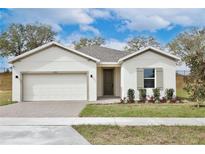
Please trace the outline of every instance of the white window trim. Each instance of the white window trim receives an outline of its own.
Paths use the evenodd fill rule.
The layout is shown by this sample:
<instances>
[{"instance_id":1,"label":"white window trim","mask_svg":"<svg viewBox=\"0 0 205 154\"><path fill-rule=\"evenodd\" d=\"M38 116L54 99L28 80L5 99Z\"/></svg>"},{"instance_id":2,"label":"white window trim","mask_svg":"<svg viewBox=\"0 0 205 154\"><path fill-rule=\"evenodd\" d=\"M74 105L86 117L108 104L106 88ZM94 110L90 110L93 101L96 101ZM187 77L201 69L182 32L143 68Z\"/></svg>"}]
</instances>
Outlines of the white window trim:
<instances>
[{"instance_id":1,"label":"white window trim","mask_svg":"<svg viewBox=\"0 0 205 154\"><path fill-rule=\"evenodd\" d=\"M154 87L152 88L145 88L145 81L144 84L144 89L155 89L156 87L156 68L143 68L146 69L154 69L154 78L145 78L145 76L143 80L146 79L154 79Z\"/></svg>"}]
</instances>

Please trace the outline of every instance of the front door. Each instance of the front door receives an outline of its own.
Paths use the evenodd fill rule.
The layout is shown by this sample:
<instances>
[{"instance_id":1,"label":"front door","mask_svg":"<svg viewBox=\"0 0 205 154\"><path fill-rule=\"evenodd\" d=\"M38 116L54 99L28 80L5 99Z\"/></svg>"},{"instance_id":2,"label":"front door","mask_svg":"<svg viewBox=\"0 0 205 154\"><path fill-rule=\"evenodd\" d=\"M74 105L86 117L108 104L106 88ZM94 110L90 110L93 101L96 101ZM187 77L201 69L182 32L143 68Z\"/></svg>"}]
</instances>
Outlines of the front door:
<instances>
[{"instance_id":1,"label":"front door","mask_svg":"<svg viewBox=\"0 0 205 154\"><path fill-rule=\"evenodd\" d=\"M104 69L103 75L104 74L103 78L104 84L104 95L113 95L113 82L114 78L113 75L113 69Z\"/></svg>"}]
</instances>

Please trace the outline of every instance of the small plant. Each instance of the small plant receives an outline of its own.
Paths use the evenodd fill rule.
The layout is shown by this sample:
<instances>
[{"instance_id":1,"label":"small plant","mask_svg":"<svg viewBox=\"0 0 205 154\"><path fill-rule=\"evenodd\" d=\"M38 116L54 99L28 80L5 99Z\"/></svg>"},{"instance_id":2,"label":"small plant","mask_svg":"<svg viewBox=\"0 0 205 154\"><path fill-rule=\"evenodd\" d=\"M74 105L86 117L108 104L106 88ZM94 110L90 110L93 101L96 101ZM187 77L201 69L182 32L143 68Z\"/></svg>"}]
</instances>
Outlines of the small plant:
<instances>
[{"instance_id":1,"label":"small plant","mask_svg":"<svg viewBox=\"0 0 205 154\"><path fill-rule=\"evenodd\" d=\"M173 98L174 94L174 89L170 88L171 89L166 89L165 94L167 99L170 100Z\"/></svg>"},{"instance_id":2,"label":"small plant","mask_svg":"<svg viewBox=\"0 0 205 154\"><path fill-rule=\"evenodd\" d=\"M140 89L138 90L139 92L139 97L141 101L145 101L146 99L146 89Z\"/></svg>"},{"instance_id":3,"label":"small plant","mask_svg":"<svg viewBox=\"0 0 205 154\"><path fill-rule=\"evenodd\" d=\"M124 102L124 100L122 99L120 99L120 103L123 104Z\"/></svg>"},{"instance_id":4,"label":"small plant","mask_svg":"<svg viewBox=\"0 0 205 154\"><path fill-rule=\"evenodd\" d=\"M154 103L155 101L154 96L150 96L152 97L149 97L148 102L150 103Z\"/></svg>"},{"instance_id":5,"label":"small plant","mask_svg":"<svg viewBox=\"0 0 205 154\"><path fill-rule=\"evenodd\" d=\"M124 99L120 99L120 103L127 103L126 97L122 98Z\"/></svg>"},{"instance_id":6,"label":"small plant","mask_svg":"<svg viewBox=\"0 0 205 154\"><path fill-rule=\"evenodd\" d=\"M173 98L169 101L172 103L176 103L177 101L177 99L175 98Z\"/></svg>"},{"instance_id":7,"label":"small plant","mask_svg":"<svg viewBox=\"0 0 205 154\"><path fill-rule=\"evenodd\" d=\"M128 100L129 103L133 103L135 99L135 93L134 89L128 89L128 90L127 94Z\"/></svg>"},{"instance_id":8,"label":"small plant","mask_svg":"<svg viewBox=\"0 0 205 154\"><path fill-rule=\"evenodd\" d=\"M165 97L163 97L160 99L160 103L166 103L167 101Z\"/></svg>"},{"instance_id":9,"label":"small plant","mask_svg":"<svg viewBox=\"0 0 205 154\"><path fill-rule=\"evenodd\" d=\"M159 88L155 88L154 90L153 88L153 92L154 100L155 100L159 101L160 97L160 89Z\"/></svg>"}]
</instances>

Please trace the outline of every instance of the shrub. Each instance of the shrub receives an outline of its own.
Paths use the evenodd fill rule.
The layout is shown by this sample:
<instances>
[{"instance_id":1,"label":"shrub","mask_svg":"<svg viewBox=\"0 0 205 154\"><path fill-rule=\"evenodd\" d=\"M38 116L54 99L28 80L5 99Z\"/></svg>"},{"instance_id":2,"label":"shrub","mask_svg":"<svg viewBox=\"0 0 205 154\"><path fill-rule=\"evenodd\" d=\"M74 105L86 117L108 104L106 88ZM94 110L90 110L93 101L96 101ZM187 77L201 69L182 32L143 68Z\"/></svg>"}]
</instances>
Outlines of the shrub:
<instances>
[{"instance_id":1,"label":"shrub","mask_svg":"<svg viewBox=\"0 0 205 154\"><path fill-rule=\"evenodd\" d=\"M140 100L145 101L146 99L146 89L140 89L138 90L139 92L139 96Z\"/></svg>"},{"instance_id":2,"label":"shrub","mask_svg":"<svg viewBox=\"0 0 205 154\"><path fill-rule=\"evenodd\" d=\"M203 103L205 100L205 83L202 81L195 80L193 81L189 81L192 83L188 83L186 82L187 84L185 88L187 90L191 97L191 99L196 101L197 105L197 107L200 107ZM205 76L204 74L204 78L205 80Z\"/></svg>"},{"instance_id":3,"label":"shrub","mask_svg":"<svg viewBox=\"0 0 205 154\"><path fill-rule=\"evenodd\" d=\"M148 101L150 103L154 103L155 101L154 97L152 96L151 96Z\"/></svg>"},{"instance_id":4,"label":"shrub","mask_svg":"<svg viewBox=\"0 0 205 154\"><path fill-rule=\"evenodd\" d=\"M120 103L124 103L124 100L122 99L120 99Z\"/></svg>"},{"instance_id":5,"label":"shrub","mask_svg":"<svg viewBox=\"0 0 205 154\"><path fill-rule=\"evenodd\" d=\"M134 89L128 89L127 95L128 99L128 102L133 103L135 99L135 93Z\"/></svg>"},{"instance_id":6,"label":"shrub","mask_svg":"<svg viewBox=\"0 0 205 154\"><path fill-rule=\"evenodd\" d=\"M178 99L174 98L169 101L172 103L176 103L178 101L176 100Z\"/></svg>"},{"instance_id":7,"label":"shrub","mask_svg":"<svg viewBox=\"0 0 205 154\"><path fill-rule=\"evenodd\" d=\"M153 92L154 100L159 100L160 98L160 89L159 88L155 88L154 90L153 88Z\"/></svg>"},{"instance_id":8,"label":"shrub","mask_svg":"<svg viewBox=\"0 0 205 154\"><path fill-rule=\"evenodd\" d=\"M122 98L124 99L120 99L120 103L127 103L126 97Z\"/></svg>"},{"instance_id":9,"label":"shrub","mask_svg":"<svg viewBox=\"0 0 205 154\"><path fill-rule=\"evenodd\" d=\"M166 103L167 101L165 97L163 97L160 99L160 103Z\"/></svg>"},{"instance_id":10,"label":"shrub","mask_svg":"<svg viewBox=\"0 0 205 154\"><path fill-rule=\"evenodd\" d=\"M170 88L171 89L166 89L165 94L167 99L170 100L173 98L174 93L174 89Z\"/></svg>"}]
</instances>

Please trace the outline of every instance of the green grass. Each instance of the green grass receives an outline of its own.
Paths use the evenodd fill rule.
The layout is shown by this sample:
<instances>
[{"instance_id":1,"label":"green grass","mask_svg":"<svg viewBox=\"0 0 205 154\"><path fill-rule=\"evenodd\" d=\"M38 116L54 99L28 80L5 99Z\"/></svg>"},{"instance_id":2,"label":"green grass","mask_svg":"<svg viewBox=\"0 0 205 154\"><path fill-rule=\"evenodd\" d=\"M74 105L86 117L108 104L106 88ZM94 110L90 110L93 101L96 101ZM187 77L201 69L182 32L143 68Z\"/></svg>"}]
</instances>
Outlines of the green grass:
<instances>
[{"instance_id":1,"label":"green grass","mask_svg":"<svg viewBox=\"0 0 205 154\"><path fill-rule=\"evenodd\" d=\"M191 144L205 144L205 126L128 126L122 127L118 126L86 125L81 125L77 126L72 126L81 134L92 144L104 144L108 145L115 144L186 144L184 145Z\"/></svg>"},{"instance_id":2,"label":"green grass","mask_svg":"<svg viewBox=\"0 0 205 154\"><path fill-rule=\"evenodd\" d=\"M0 91L0 106L5 105L7 105L13 103L11 97L11 91Z\"/></svg>"},{"instance_id":3,"label":"green grass","mask_svg":"<svg viewBox=\"0 0 205 154\"><path fill-rule=\"evenodd\" d=\"M83 117L205 117L205 107L197 108L190 104L105 104L89 104L81 111L80 116Z\"/></svg>"}]
</instances>

